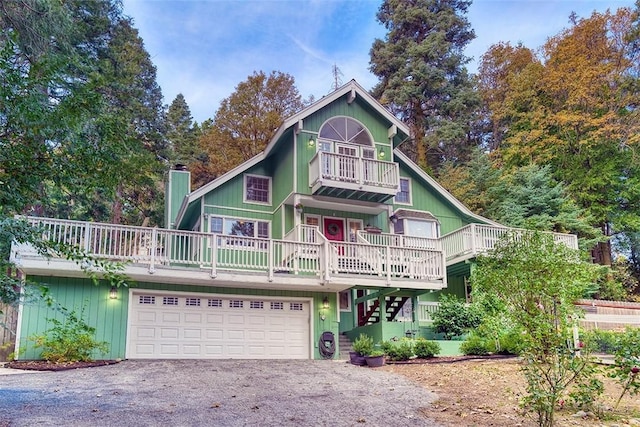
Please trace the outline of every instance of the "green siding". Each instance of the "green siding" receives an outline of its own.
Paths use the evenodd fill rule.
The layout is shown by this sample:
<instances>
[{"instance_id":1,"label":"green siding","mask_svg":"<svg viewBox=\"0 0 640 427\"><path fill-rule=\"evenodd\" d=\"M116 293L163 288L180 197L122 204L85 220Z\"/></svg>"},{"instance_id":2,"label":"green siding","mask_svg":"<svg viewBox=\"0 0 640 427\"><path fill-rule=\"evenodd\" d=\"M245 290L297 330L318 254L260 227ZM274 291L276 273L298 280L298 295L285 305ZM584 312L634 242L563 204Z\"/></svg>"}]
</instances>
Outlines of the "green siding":
<instances>
[{"instance_id":1,"label":"green siding","mask_svg":"<svg viewBox=\"0 0 640 427\"><path fill-rule=\"evenodd\" d=\"M169 178L165 190L165 228L172 228L173 225L184 198L190 191L190 173L185 171L171 170L169 172Z\"/></svg>"},{"instance_id":2,"label":"green siding","mask_svg":"<svg viewBox=\"0 0 640 427\"><path fill-rule=\"evenodd\" d=\"M363 124L370 132L375 142L376 153L382 150L386 153L384 159L391 159L391 147L388 136L388 128L391 124L385 120L381 121L382 117L375 111L359 101L357 97L353 104L347 104L346 97L328 106L304 119L304 129L297 135L297 155L298 159L297 180L298 185L297 192L303 194L311 194L309 184L309 163L317 151L317 144L310 147L308 143L310 136L317 140L317 133L324 122L335 116L346 116L354 118Z\"/></svg>"},{"instance_id":3,"label":"green siding","mask_svg":"<svg viewBox=\"0 0 640 427\"><path fill-rule=\"evenodd\" d=\"M97 286L89 279L49 277L34 277L30 276L29 279L46 285L50 289L50 294L59 305L69 310L74 310L79 314L84 309L83 320L89 325L96 328L96 340L109 342L109 352L105 355L95 354L95 358L106 359L124 358L125 352L125 342L127 319L128 292L125 287L118 290L118 299L109 299L110 286L103 282ZM28 337L43 333L53 326L47 319L52 318L63 320L65 315L55 306L50 307L42 302L25 304L22 308L22 315L20 339L20 347L21 351L18 356L21 359L36 359L40 357L41 349L35 349Z\"/></svg>"},{"instance_id":4,"label":"green siding","mask_svg":"<svg viewBox=\"0 0 640 427\"><path fill-rule=\"evenodd\" d=\"M280 144L278 149L265 161L268 165L267 169L271 171L272 181L272 203L274 207L280 206L284 201L294 190L294 184L292 178L294 175L294 164L293 139L293 132L289 131L283 137L284 143Z\"/></svg>"},{"instance_id":5,"label":"green siding","mask_svg":"<svg viewBox=\"0 0 640 427\"><path fill-rule=\"evenodd\" d=\"M96 355L96 358L112 359L125 357L126 332L129 298L129 289L121 288L118 292L118 299L114 300L109 299L109 286L102 282L96 287L90 279L46 277L29 277L29 279L42 283L46 283L50 290L51 296L63 307L80 312L84 305L84 318L87 324L96 328L96 339L109 342L110 352L105 355ZM164 291L225 294L249 296L293 297L312 298L310 315L313 323L313 358L319 358L318 342L323 331L333 331L337 341L338 327L336 294L299 291L288 291L230 288L220 288L205 286L195 286L138 282L134 288ZM35 349L27 337L42 333L52 326L45 319L50 318L64 319L61 312L43 303L24 304L22 314L20 348L26 350L18 355L20 359L38 359L41 351ZM323 309L323 301L326 296L329 301L329 309ZM326 320L320 319L323 313Z\"/></svg>"},{"instance_id":6,"label":"green siding","mask_svg":"<svg viewBox=\"0 0 640 427\"><path fill-rule=\"evenodd\" d=\"M394 209L411 209L421 211L428 211L436 217L440 223L440 229L441 235L443 235L460 228L468 223L464 220L461 212L442 196L424 183L423 180L406 166L400 163L400 176L411 179L411 205L399 204L394 204Z\"/></svg>"}]
</instances>

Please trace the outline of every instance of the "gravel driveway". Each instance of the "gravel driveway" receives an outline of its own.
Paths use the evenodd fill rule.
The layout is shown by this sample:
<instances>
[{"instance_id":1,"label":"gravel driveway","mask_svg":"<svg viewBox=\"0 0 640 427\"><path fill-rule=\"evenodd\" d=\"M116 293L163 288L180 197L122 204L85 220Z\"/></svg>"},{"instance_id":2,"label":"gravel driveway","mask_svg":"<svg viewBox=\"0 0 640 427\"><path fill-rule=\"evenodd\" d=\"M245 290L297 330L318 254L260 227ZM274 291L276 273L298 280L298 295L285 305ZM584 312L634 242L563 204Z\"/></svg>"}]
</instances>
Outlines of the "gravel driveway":
<instances>
[{"instance_id":1,"label":"gravel driveway","mask_svg":"<svg viewBox=\"0 0 640 427\"><path fill-rule=\"evenodd\" d=\"M156 361L125 361L115 365L56 372L42 372L0 376L0 426L298 426L436 426L419 414L418 409L427 405L435 398L433 394L399 376L369 368L353 366L343 361L265 361L225 360L213 361L160 360Z\"/></svg>"}]
</instances>

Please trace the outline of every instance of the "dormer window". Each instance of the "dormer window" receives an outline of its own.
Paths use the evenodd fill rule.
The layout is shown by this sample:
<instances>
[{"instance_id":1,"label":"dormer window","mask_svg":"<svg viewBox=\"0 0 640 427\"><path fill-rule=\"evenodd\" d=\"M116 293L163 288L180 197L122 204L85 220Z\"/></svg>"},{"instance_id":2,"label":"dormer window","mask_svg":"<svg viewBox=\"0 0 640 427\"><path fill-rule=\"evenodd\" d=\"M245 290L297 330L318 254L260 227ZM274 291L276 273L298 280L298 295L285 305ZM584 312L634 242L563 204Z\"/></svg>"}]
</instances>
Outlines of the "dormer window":
<instances>
[{"instance_id":1,"label":"dormer window","mask_svg":"<svg viewBox=\"0 0 640 427\"><path fill-rule=\"evenodd\" d=\"M319 138L341 143L346 143L367 146L373 146L373 140L366 127L356 120L349 117L341 116L339 117L335 117L324 123L319 132Z\"/></svg>"}]
</instances>

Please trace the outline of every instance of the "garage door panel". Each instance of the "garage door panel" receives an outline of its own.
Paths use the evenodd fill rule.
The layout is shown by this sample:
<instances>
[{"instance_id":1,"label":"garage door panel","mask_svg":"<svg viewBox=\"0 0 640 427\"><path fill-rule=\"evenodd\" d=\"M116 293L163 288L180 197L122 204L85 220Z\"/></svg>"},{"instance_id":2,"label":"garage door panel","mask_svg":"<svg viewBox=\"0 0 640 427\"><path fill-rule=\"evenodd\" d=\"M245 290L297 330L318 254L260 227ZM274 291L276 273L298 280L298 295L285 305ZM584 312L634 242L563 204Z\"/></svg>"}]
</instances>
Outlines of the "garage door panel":
<instances>
[{"instance_id":1,"label":"garage door panel","mask_svg":"<svg viewBox=\"0 0 640 427\"><path fill-rule=\"evenodd\" d=\"M204 356L221 356L223 353L223 346L221 345L206 345L204 346L205 352Z\"/></svg>"},{"instance_id":2,"label":"garage door panel","mask_svg":"<svg viewBox=\"0 0 640 427\"><path fill-rule=\"evenodd\" d=\"M202 345L198 345L190 344L188 345L183 345L182 348L182 353L187 356L192 355L200 355L202 351L201 346Z\"/></svg>"},{"instance_id":3,"label":"garage door panel","mask_svg":"<svg viewBox=\"0 0 640 427\"><path fill-rule=\"evenodd\" d=\"M165 357L170 356L176 356L178 355L179 345L175 344L160 344L160 355Z\"/></svg>"},{"instance_id":4,"label":"garage door panel","mask_svg":"<svg viewBox=\"0 0 640 427\"><path fill-rule=\"evenodd\" d=\"M265 335L265 331L261 330L252 330L247 332L247 339L251 342L260 341L264 341L266 337Z\"/></svg>"},{"instance_id":5,"label":"garage door panel","mask_svg":"<svg viewBox=\"0 0 640 427\"><path fill-rule=\"evenodd\" d=\"M152 344L140 344L135 346L136 353L142 357L145 356L153 357L154 353L154 345Z\"/></svg>"},{"instance_id":6,"label":"garage door panel","mask_svg":"<svg viewBox=\"0 0 640 427\"><path fill-rule=\"evenodd\" d=\"M228 323L234 325L244 325L246 320L245 315L243 314L230 314L227 318Z\"/></svg>"},{"instance_id":7,"label":"garage door panel","mask_svg":"<svg viewBox=\"0 0 640 427\"><path fill-rule=\"evenodd\" d=\"M181 317L179 312L164 312L162 313L161 314L161 321L164 323L179 323L180 321L180 317Z\"/></svg>"},{"instance_id":8,"label":"garage door panel","mask_svg":"<svg viewBox=\"0 0 640 427\"><path fill-rule=\"evenodd\" d=\"M283 331L276 331L270 330L272 331L268 331L268 335L267 339L270 341L284 341L285 339L285 332Z\"/></svg>"},{"instance_id":9,"label":"garage door panel","mask_svg":"<svg viewBox=\"0 0 640 427\"><path fill-rule=\"evenodd\" d=\"M184 318L184 322L187 323L202 323L203 319L203 317L201 313L186 313Z\"/></svg>"},{"instance_id":10,"label":"garage door panel","mask_svg":"<svg viewBox=\"0 0 640 427\"><path fill-rule=\"evenodd\" d=\"M244 345L228 345L227 347L229 356L242 356L245 354L245 350Z\"/></svg>"},{"instance_id":11,"label":"garage door panel","mask_svg":"<svg viewBox=\"0 0 640 427\"><path fill-rule=\"evenodd\" d=\"M156 328L146 327L139 327L134 330L136 331L135 336L139 339L151 339L155 338Z\"/></svg>"},{"instance_id":12,"label":"garage door panel","mask_svg":"<svg viewBox=\"0 0 640 427\"><path fill-rule=\"evenodd\" d=\"M215 313L217 314L207 314L206 319L206 323L209 324L223 324L224 322L224 318L223 314L219 313Z\"/></svg>"},{"instance_id":13,"label":"garage door panel","mask_svg":"<svg viewBox=\"0 0 640 427\"><path fill-rule=\"evenodd\" d=\"M219 329L206 329L205 332L205 338L208 340L222 340L224 336L224 334L223 330Z\"/></svg>"},{"instance_id":14,"label":"garage door panel","mask_svg":"<svg viewBox=\"0 0 640 427\"><path fill-rule=\"evenodd\" d=\"M161 328L160 331L160 338L163 339L177 339L179 336L179 329L177 328Z\"/></svg>"},{"instance_id":15,"label":"garage door panel","mask_svg":"<svg viewBox=\"0 0 640 427\"><path fill-rule=\"evenodd\" d=\"M139 322L155 322L156 320L156 312L148 311L146 310L142 311L142 310L137 312L136 320Z\"/></svg>"},{"instance_id":16,"label":"garage door panel","mask_svg":"<svg viewBox=\"0 0 640 427\"><path fill-rule=\"evenodd\" d=\"M202 329L185 328L184 331L183 337L186 339L201 339L202 337Z\"/></svg>"},{"instance_id":17,"label":"garage door panel","mask_svg":"<svg viewBox=\"0 0 640 427\"><path fill-rule=\"evenodd\" d=\"M127 346L129 358L255 358L309 358L311 346L309 336L309 303L283 300L268 301L237 297L160 293L155 295L137 294L133 291L131 321Z\"/></svg>"},{"instance_id":18,"label":"garage door panel","mask_svg":"<svg viewBox=\"0 0 640 427\"><path fill-rule=\"evenodd\" d=\"M250 314L247 318L247 324L250 325L258 325L262 326L266 324L266 316L261 314L262 315Z\"/></svg>"}]
</instances>

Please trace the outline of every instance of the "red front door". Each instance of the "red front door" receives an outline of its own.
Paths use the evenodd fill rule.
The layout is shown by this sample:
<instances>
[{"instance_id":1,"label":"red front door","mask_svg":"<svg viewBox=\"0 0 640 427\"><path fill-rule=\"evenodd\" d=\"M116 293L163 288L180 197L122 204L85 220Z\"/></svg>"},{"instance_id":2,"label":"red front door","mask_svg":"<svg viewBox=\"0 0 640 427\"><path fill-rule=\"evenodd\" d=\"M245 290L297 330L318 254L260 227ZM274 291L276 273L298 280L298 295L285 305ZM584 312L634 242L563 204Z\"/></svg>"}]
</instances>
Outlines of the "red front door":
<instances>
[{"instance_id":1,"label":"red front door","mask_svg":"<svg viewBox=\"0 0 640 427\"><path fill-rule=\"evenodd\" d=\"M344 241L344 222L342 219L332 218L324 218L324 234L327 239L333 241Z\"/></svg>"}]
</instances>

